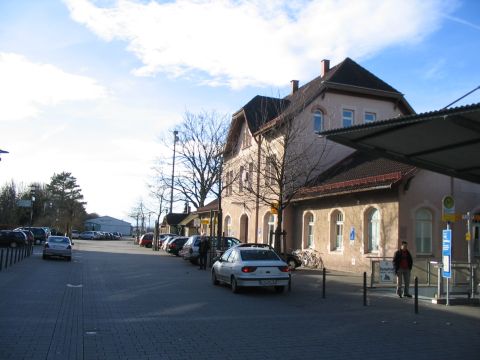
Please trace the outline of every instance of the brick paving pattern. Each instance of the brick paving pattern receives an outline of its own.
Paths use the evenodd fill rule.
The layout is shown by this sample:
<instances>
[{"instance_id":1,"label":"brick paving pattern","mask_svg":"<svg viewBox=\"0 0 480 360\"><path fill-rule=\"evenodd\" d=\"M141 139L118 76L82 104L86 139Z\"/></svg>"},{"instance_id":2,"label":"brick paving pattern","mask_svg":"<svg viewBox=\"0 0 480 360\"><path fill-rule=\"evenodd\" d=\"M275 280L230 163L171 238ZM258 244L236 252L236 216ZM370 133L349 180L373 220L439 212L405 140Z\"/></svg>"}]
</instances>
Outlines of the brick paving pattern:
<instances>
[{"instance_id":1,"label":"brick paving pattern","mask_svg":"<svg viewBox=\"0 0 480 360\"><path fill-rule=\"evenodd\" d=\"M367 307L363 306L362 277L339 273L328 273L326 298L322 299L321 272L302 270L294 272L292 291L278 294L267 289L246 289L236 296L228 287L211 285L208 271L201 271L182 259L136 246L130 241L103 242L76 241L72 263L60 260L42 260L37 246L34 255L0 273L0 359L261 359L375 359L396 358L419 359L478 359L480 352L480 308L471 306L443 306L421 301L419 314L414 314L413 299L398 299L392 292L369 292Z\"/></svg>"}]
</instances>

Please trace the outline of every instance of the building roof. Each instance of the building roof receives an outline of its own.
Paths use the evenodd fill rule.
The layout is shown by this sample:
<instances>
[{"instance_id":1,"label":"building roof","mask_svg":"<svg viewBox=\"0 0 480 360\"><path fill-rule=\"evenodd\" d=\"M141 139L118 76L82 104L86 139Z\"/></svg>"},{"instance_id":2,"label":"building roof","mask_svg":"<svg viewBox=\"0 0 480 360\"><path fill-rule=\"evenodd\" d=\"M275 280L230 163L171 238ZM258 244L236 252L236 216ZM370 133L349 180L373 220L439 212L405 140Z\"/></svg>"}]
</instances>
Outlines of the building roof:
<instances>
[{"instance_id":1,"label":"building roof","mask_svg":"<svg viewBox=\"0 0 480 360\"><path fill-rule=\"evenodd\" d=\"M198 208L196 212L197 214L204 213L208 212L208 214L211 210L216 211L218 210L218 207L219 203L218 198L205 205L204 207Z\"/></svg>"},{"instance_id":2,"label":"building roof","mask_svg":"<svg viewBox=\"0 0 480 360\"><path fill-rule=\"evenodd\" d=\"M238 135L244 120L248 123L249 131L253 134L264 131L286 119L294 117L325 91L351 93L359 96L363 96L387 98L394 102L407 114L413 114L414 111L400 92L361 66L351 59L347 57L344 61L329 69L323 76L319 76L302 86L294 92L283 98L274 98L257 95L233 115L232 123L227 138L227 144L225 148L226 155L233 150L235 144L238 139Z\"/></svg>"},{"instance_id":3,"label":"building roof","mask_svg":"<svg viewBox=\"0 0 480 360\"><path fill-rule=\"evenodd\" d=\"M295 197L294 201L304 200L314 198L330 196L342 194L392 188L396 184L415 173L416 167L404 164L394 161L369 155L362 152L355 152L321 174L313 181L311 185L300 190Z\"/></svg>"},{"instance_id":4,"label":"building roof","mask_svg":"<svg viewBox=\"0 0 480 360\"><path fill-rule=\"evenodd\" d=\"M190 214L186 213L168 213L165 217L163 222L167 225L177 225L185 218Z\"/></svg>"},{"instance_id":5,"label":"building roof","mask_svg":"<svg viewBox=\"0 0 480 360\"><path fill-rule=\"evenodd\" d=\"M131 223L118 219L108 216L103 216L97 218L86 220L85 223L103 224L108 223L114 223L118 225L131 226Z\"/></svg>"},{"instance_id":6,"label":"building roof","mask_svg":"<svg viewBox=\"0 0 480 360\"><path fill-rule=\"evenodd\" d=\"M382 121L326 131L322 133L327 139L373 154L421 168L466 180L476 183L480 183L480 163L478 159L480 152L480 103L466 106L429 112L421 114L400 117Z\"/></svg>"}]
</instances>

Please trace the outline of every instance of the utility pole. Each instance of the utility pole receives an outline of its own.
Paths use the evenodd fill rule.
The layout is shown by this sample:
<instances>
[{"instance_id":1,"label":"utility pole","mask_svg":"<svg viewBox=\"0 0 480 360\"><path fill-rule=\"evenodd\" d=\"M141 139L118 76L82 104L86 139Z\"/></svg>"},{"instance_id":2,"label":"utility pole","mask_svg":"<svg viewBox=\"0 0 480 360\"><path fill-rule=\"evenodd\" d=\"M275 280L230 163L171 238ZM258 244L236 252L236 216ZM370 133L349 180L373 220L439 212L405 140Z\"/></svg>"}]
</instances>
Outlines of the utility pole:
<instances>
[{"instance_id":1,"label":"utility pole","mask_svg":"<svg viewBox=\"0 0 480 360\"><path fill-rule=\"evenodd\" d=\"M173 207L173 196L174 178L175 162L176 144L178 137L177 138L178 131L176 130L173 131L174 137L174 141L173 160L172 168L171 187L170 206L170 213L172 213Z\"/></svg>"}]
</instances>

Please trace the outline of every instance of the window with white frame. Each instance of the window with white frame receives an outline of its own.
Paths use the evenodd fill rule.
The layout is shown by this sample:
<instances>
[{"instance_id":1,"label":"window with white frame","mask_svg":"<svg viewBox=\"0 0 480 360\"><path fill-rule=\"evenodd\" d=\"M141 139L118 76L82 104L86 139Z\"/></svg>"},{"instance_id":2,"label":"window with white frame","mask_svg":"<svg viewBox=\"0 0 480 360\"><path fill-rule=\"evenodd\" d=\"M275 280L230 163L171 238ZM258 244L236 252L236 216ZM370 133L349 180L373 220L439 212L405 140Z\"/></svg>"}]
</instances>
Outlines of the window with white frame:
<instances>
[{"instance_id":1,"label":"window with white frame","mask_svg":"<svg viewBox=\"0 0 480 360\"><path fill-rule=\"evenodd\" d=\"M370 123L376 121L376 113L370 112L365 112L364 117L364 123Z\"/></svg>"},{"instance_id":2,"label":"window with white frame","mask_svg":"<svg viewBox=\"0 0 480 360\"><path fill-rule=\"evenodd\" d=\"M318 133L324 130L324 116L322 111L320 110L316 110L313 114L313 124L314 132Z\"/></svg>"},{"instance_id":3,"label":"window with white frame","mask_svg":"<svg viewBox=\"0 0 480 360\"><path fill-rule=\"evenodd\" d=\"M314 238L313 239L314 219L313 214L309 213L305 216L305 235L306 239L305 243L307 248L311 248L313 246L313 242Z\"/></svg>"},{"instance_id":4,"label":"window with white frame","mask_svg":"<svg viewBox=\"0 0 480 360\"><path fill-rule=\"evenodd\" d=\"M225 219L225 227L224 225L225 235L228 236L232 236L231 218L230 216L226 216Z\"/></svg>"},{"instance_id":5,"label":"window with white frame","mask_svg":"<svg viewBox=\"0 0 480 360\"><path fill-rule=\"evenodd\" d=\"M274 162L275 160L273 156L270 156L266 158L265 171L265 185L274 185L275 183L275 175Z\"/></svg>"},{"instance_id":6,"label":"window with white frame","mask_svg":"<svg viewBox=\"0 0 480 360\"><path fill-rule=\"evenodd\" d=\"M368 214L367 221L367 248L368 252L376 252L379 250L380 236L380 220L379 211L376 209L371 209Z\"/></svg>"},{"instance_id":7,"label":"window with white frame","mask_svg":"<svg viewBox=\"0 0 480 360\"><path fill-rule=\"evenodd\" d=\"M333 233L332 246L332 250L341 250L343 247L343 213L337 210L338 211L336 211L332 213Z\"/></svg>"},{"instance_id":8,"label":"window with white frame","mask_svg":"<svg viewBox=\"0 0 480 360\"><path fill-rule=\"evenodd\" d=\"M415 234L416 248L417 254L432 254L432 214L430 210L423 208L416 211L415 216Z\"/></svg>"},{"instance_id":9,"label":"window with white frame","mask_svg":"<svg viewBox=\"0 0 480 360\"><path fill-rule=\"evenodd\" d=\"M268 218L267 228L268 230L267 236L268 242L271 246L273 244L273 240L275 228L275 215L271 214L270 215Z\"/></svg>"},{"instance_id":10,"label":"window with white frame","mask_svg":"<svg viewBox=\"0 0 480 360\"><path fill-rule=\"evenodd\" d=\"M246 123L243 130L243 139L242 144L244 149L245 148L251 146L251 137L248 128L247 124Z\"/></svg>"},{"instance_id":11,"label":"window with white frame","mask_svg":"<svg viewBox=\"0 0 480 360\"><path fill-rule=\"evenodd\" d=\"M354 111L349 109L343 109L342 114L342 126L345 127L349 127L353 125L354 123Z\"/></svg>"}]
</instances>

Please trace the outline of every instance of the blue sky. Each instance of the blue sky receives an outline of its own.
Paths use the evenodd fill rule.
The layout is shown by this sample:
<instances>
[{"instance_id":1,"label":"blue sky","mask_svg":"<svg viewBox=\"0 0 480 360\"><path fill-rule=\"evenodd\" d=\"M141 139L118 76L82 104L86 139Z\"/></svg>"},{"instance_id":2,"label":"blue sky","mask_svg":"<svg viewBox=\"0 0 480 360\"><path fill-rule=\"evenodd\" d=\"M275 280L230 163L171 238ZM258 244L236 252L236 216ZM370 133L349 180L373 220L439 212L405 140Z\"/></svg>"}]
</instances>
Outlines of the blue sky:
<instances>
[{"instance_id":1,"label":"blue sky","mask_svg":"<svg viewBox=\"0 0 480 360\"><path fill-rule=\"evenodd\" d=\"M12 179L19 183L48 182L54 173L69 171L76 177L87 202L87 211L128 220L128 212L141 199L149 203L146 183L151 182L154 174L151 169L157 156L168 156L171 152L159 139L172 137L170 132L186 111L195 112L210 110L232 114L257 94L271 96L288 95L290 80L298 79L302 85L319 75L321 59L327 58L333 66L348 56L401 92L418 113L439 109L480 85L480 1L406 0L402 1L348 0L211 1L193 0L174 1L102 0L0 0L0 149L10 151L0 162L0 186ZM480 102L479 90L456 105Z\"/></svg>"}]
</instances>

